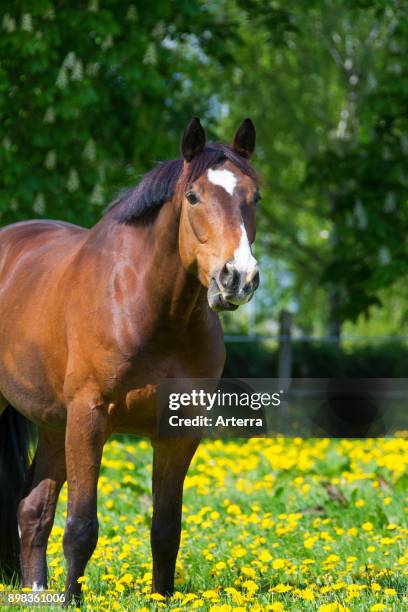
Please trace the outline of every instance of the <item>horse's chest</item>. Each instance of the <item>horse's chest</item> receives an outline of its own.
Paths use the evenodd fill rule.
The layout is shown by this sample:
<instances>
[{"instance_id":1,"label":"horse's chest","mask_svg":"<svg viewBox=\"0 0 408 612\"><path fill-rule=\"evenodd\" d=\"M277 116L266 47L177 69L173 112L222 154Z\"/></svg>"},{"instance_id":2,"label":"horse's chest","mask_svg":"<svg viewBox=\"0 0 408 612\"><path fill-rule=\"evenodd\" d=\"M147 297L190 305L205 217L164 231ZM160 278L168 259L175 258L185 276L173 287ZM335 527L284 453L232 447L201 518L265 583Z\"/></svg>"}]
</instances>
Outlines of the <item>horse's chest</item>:
<instances>
[{"instance_id":1,"label":"horse's chest","mask_svg":"<svg viewBox=\"0 0 408 612\"><path fill-rule=\"evenodd\" d=\"M204 352L191 342L187 345L178 341L171 349L164 347L155 350L151 347L149 351L135 360L124 377L125 385L124 399L114 408L115 416L115 430L121 432L131 432L140 435L154 435L156 431L157 407L157 389L160 381L166 378L195 378L218 377L221 373L223 362L223 356L216 357L211 351L205 350Z\"/></svg>"}]
</instances>

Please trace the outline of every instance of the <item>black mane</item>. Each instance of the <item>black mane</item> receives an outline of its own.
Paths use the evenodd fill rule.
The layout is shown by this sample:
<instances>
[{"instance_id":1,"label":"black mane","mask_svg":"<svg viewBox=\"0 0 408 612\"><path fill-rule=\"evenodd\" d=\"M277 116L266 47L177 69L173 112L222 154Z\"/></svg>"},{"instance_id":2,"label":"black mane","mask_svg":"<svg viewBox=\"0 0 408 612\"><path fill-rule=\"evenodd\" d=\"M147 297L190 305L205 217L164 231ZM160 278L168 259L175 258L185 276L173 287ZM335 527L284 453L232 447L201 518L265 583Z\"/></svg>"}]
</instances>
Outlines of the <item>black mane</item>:
<instances>
[{"instance_id":1,"label":"black mane","mask_svg":"<svg viewBox=\"0 0 408 612\"><path fill-rule=\"evenodd\" d=\"M158 163L152 170L145 174L139 183L125 191L114 201L108 207L106 212L112 211L114 219L121 223L128 223L147 216L167 201L172 199L175 188L183 169L183 159L178 159ZM196 180L209 169L228 159L245 174L256 180L257 176L247 159L234 152L230 147L217 143L210 143L189 163L187 176L185 178L186 185Z\"/></svg>"}]
</instances>

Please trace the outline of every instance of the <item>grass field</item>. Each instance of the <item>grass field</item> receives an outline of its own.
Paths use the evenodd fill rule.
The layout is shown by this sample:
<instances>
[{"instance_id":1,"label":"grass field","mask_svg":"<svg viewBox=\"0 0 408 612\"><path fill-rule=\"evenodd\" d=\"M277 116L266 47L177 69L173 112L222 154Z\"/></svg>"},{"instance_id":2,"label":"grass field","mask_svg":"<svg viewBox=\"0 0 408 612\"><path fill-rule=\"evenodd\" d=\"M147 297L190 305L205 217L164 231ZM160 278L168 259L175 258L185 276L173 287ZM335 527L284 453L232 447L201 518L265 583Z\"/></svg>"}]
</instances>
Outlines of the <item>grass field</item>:
<instances>
[{"instance_id":1,"label":"grass field","mask_svg":"<svg viewBox=\"0 0 408 612\"><path fill-rule=\"evenodd\" d=\"M177 591L169 603L151 593L151 558L149 546L151 455L150 446L144 440L112 440L106 447L99 487L100 540L83 581L85 600L83 609L100 611L109 610L193 609L220 612L252 610L318 610L322 612L342 610L408 610L408 546L407 542L408 494L408 439L353 441L343 440L255 439L244 442L206 442L201 445L186 480L184 504L182 542L177 569ZM64 488L49 547L50 588L62 590L65 571L62 553L62 538L66 492Z\"/></svg>"}]
</instances>

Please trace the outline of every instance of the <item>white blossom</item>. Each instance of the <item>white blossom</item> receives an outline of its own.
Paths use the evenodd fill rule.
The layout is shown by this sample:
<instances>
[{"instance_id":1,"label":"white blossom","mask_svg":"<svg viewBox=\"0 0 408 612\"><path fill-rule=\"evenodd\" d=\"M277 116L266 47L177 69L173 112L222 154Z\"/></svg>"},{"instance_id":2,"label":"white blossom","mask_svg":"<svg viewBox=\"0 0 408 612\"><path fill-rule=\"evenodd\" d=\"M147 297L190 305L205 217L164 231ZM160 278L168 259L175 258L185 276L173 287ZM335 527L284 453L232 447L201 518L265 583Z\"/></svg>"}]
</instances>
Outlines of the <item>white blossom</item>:
<instances>
[{"instance_id":1,"label":"white blossom","mask_svg":"<svg viewBox=\"0 0 408 612\"><path fill-rule=\"evenodd\" d=\"M76 57L75 52L71 51L65 57L62 65L67 68L74 68L76 61Z\"/></svg>"},{"instance_id":2,"label":"white blossom","mask_svg":"<svg viewBox=\"0 0 408 612\"><path fill-rule=\"evenodd\" d=\"M88 10L91 12L97 12L99 8L99 0L90 0L88 6Z\"/></svg>"},{"instance_id":3,"label":"white blossom","mask_svg":"<svg viewBox=\"0 0 408 612\"><path fill-rule=\"evenodd\" d=\"M344 63L344 68L348 71L350 71L351 70L353 66L353 62L352 59L348 58Z\"/></svg>"},{"instance_id":4,"label":"white blossom","mask_svg":"<svg viewBox=\"0 0 408 612\"><path fill-rule=\"evenodd\" d=\"M387 212L392 212L395 210L396 206L396 197L394 192L388 192L385 199L384 206L384 210Z\"/></svg>"},{"instance_id":5,"label":"white blossom","mask_svg":"<svg viewBox=\"0 0 408 612\"><path fill-rule=\"evenodd\" d=\"M66 185L69 192L74 192L78 189L80 184L78 172L73 168L71 168Z\"/></svg>"},{"instance_id":6,"label":"white blossom","mask_svg":"<svg viewBox=\"0 0 408 612\"><path fill-rule=\"evenodd\" d=\"M44 16L45 19L49 19L51 21L55 19L55 11L53 7L50 7L45 11Z\"/></svg>"},{"instance_id":7,"label":"white blossom","mask_svg":"<svg viewBox=\"0 0 408 612\"><path fill-rule=\"evenodd\" d=\"M347 133L347 119L345 118L341 118L337 126L335 135L338 139L342 140L346 139Z\"/></svg>"},{"instance_id":8,"label":"white blossom","mask_svg":"<svg viewBox=\"0 0 408 612\"><path fill-rule=\"evenodd\" d=\"M389 250L386 246L382 246L379 251L378 254L378 259L380 264L384 266L390 264L392 258Z\"/></svg>"},{"instance_id":9,"label":"white blossom","mask_svg":"<svg viewBox=\"0 0 408 612\"><path fill-rule=\"evenodd\" d=\"M89 139L86 144L83 151L83 157L89 161L94 161L96 157L96 150L95 143L93 139Z\"/></svg>"},{"instance_id":10,"label":"white blossom","mask_svg":"<svg viewBox=\"0 0 408 612\"><path fill-rule=\"evenodd\" d=\"M45 212L45 199L43 194L39 193L36 197L33 204L33 211L39 215L43 215Z\"/></svg>"},{"instance_id":11,"label":"white blossom","mask_svg":"<svg viewBox=\"0 0 408 612\"><path fill-rule=\"evenodd\" d=\"M165 36L166 29L165 24L163 21L159 21L153 29L152 31L152 35L157 39L161 42L162 40Z\"/></svg>"},{"instance_id":12,"label":"white blossom","mask_svg":"<svg viewBox=\"0 0 408 612\"><path fill-rule=\"evenodd\" d=\"M377 86L378 82L376 77L373 72L369 72L367 78L367 83L369 90L374 90Z\"/></svg>"},{"instance_id":13,"label":"white blossom","mask_svg":"<svg viewBox=\"0 0 408 612\"><path fill-rule=\"evenodd\" d=\"M45 157L44 164L47 169L51 170L55 168L57 161L57 156L55 151L53 150L49 150L51 151L48 151Z\"/></svg>"},{"instance_id":14,"label":"white blossom","mask_svg":"<svg viewBox=\"0 0 408 612\"><path fill-rule=\"evenodd\" d=\"M93 190L91 195L90 200L92 204L100 205L103 204L104 200L104 196L103 189L102 185L100 183L96 184Z\"/></svg>"},{"instance_id":15,"label":"white blossom","mask_svg":"<svg viewBox=\"0 0 408 612\"><path fill-rule=\"evenodd\" d=\"M64 89L68 84L68 78L66 70L64 66L62 66L59 72L57 77L56 84L59 88Z\"/></svg>"},{"instance_id":16,"label":"white blossom","mask_svg":"<svg viewBox=\"0 0 408 612\"><path fill-rule=\"evenodd\" d=\"M71 78L74 81L78 81L82 80L83 76L83 68L82 61L78 58L72 69Z\"/></svg>"},{"instance_id":17,"label":"white blossom","mask_svg":"<svg viewBox=\"0 0 408 612\"><path fill-rule=\"evenodd\" d=\"M154 65L157 63L157 58L156 47L154 43L150 43L147 48L143 58L143 63L147 64Z\"/></svg>"},{"instance_id":18,"label":"white blossom","mask_svg":"<svg viewBox=\"0 0 408 612\"><path fill-rule=\"evenodd\" d=\"M46 124L50 124L55 122L55 112L53 108L52 107L48 107L44 115L44 117L43 122Z\"/></svg>"},{"instance_id":19,"label":"white blossom","mask_svg":"<svg viewBox=\"0 0 408 612\"><path fill-rule=\"evenodd\" d=\"M128 21L135 22L137 19L137 10L134 4L133 4L129 6L129 7L126 14L126 18Z\"/></svg>"},{"instance_id":20,"label":"white blossom","mask_svg":"<svg viewBox=\"0 0 408 612\"><path fill-rule=\"evenodd\" d=\"M110 34L106 36L102 42L101 46L101 50L106 51L113 46L113 36Z\"/></svg>"},{"instance_id":21,"label":"white blossom","mask_svg":"<svg viewBox=\"0 0 408 612\"><path fill-rule=\"evenodd\" d=\"M22 15L21 24L21 29L25 31L30 32L33 30L32 17L29 13L26 13Z\"/></svg>"},{"instance_id":22,"label":"white blossom","mask_svg":"<svg viewBox=\"0 0 408 612\"><path fill-rule=\"evenodd\" d=\"M2 20L2 28L6 31L10 33L15 31L16 27L16 23L14 18L12 17L7 13L5 13Z\"/></svg>"}]
</instances>

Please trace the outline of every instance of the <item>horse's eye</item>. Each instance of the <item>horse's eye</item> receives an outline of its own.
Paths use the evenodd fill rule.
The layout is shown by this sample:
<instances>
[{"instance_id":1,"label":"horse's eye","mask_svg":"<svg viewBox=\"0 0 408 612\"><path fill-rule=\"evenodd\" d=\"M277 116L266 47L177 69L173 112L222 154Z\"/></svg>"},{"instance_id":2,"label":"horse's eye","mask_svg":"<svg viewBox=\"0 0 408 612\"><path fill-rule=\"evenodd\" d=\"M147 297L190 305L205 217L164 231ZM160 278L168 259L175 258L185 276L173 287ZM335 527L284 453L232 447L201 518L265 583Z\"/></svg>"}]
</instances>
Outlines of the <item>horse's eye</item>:
<instances>
[{"instance_id":1,"label":"horse's eye","mask_svg":"<svg viewBox=\"0 0 408 612\"><path fill-rule=\"evenodd\" d=\"M254 197L253 201L255 205L262 199L261 196L262 195L258 192L256 192L254 196Z\"/></svg>"},{"instance_id":2,"label":"horse's eye","mask_svg":"<svg viewBox=\"0 0 408 612\"><path fill-rule=\"evenodd\" d=\"M194 192L191 191L186 194L186 197L190 204L195 204L199 202L199 198L198 197Z\"/></svg>"}]
</instances>

